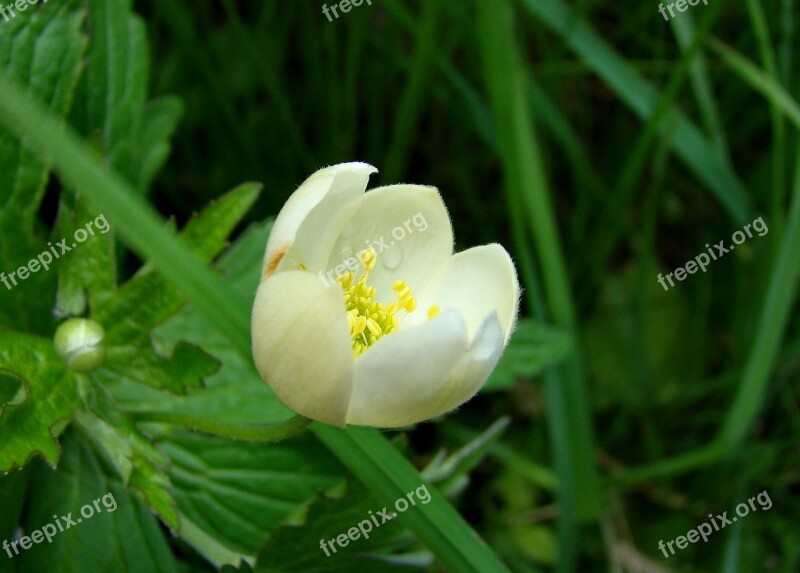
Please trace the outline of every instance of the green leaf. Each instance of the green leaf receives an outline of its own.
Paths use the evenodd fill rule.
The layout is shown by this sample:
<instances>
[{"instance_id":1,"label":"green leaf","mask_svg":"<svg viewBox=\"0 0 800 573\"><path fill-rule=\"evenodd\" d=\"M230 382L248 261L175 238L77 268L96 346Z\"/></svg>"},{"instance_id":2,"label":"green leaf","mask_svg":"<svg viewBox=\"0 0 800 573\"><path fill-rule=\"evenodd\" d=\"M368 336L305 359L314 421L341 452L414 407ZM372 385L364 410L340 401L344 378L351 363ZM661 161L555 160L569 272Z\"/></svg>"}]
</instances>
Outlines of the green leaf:
<instances>
[{"instance_id":1,"label":"green leaf","mask_svg":"<svg viewBox=\"0 0 800 573\"><path fill-rule=\"evenodd\" d=\"M104 216L91 210L83 199L78 199L73 207L66 205L67 197L62 198L55 230L57 237L74 238L77 231L88 238L79 247L72 250L69 255L58 259L58 277L57 310L61 315L74 316L84 315L88 303L93 308L100 297L109 295L116 286L116 267L113 241L110 226Z\"/></svg>"},{"instance_id":2,"label":"green leaf","mask_svg":"<svg viewBox=\"0 0 800 573\"><path fill-rule=\"evenodd\" d=\"M6 407L18 406L26 401L28 397L28 390L26 380L13 372L4 369L0 369L0 416L1 418Z\"/></svg>"},{"instance_id":3,"label":"green leaf","mask_svg":"<svg viewBox=\"0 0 800 573\"><path fill-rule=\"evenodd\" d=\"M130 410L162 412L209 417L228 423L270 423L282 421L291 416L292 412L281 404L260 378L249 356L243 357L239 350L193 307L189 306L157 328L153 334L166 344L182 340L198 345L221 361L221 368L206 380L206 388L199 392L190 391L187 396L174 396L119 379L103 379L117 400ZM220 258L218 268L224 275L224 283L244 306L250 304L259 280L264 249L271 225L267 223L249 228Z\"/></svg>"},{"instance_id":4,"label":"green leaf","mask_svg":"<svg viewBox=\"0 0 800 573\"><path fill-rule=\"evenodd\" d=\"M207 206L201 214L192 218L181 233L181 238L202 261L209 262L227 246L227 238L239 222L247 213L258 198L262 187L260 183L243 183Z\"/></svg>"},{"instance_id":5,"label":"green leaf","mask_svg":"<svg viewBox=\"0 0 800 573\"><path fill-rule=\"evenodd\" d=\"M150 331L178 312L185 303L184 295L150 267L146 266L143 270L114 293L98 299L93 318L105 326L107 350L106 371L115 373L118 377L176 393L184 393L186 388L202 386L202 380L217 370L219 363L196 346L180 342L172 349L158 346L158 342L152 339ZM260 185L244 184L234 189L206 207L202 213L192 218L181 233L180 238L202 261L211 261L226 245L227 237L256 200L260 192ZM200 336L199 341L203 343L206 337ZM185 333L193 332L188 328Z\"/></svg>"},{"instance_id":6,"label":"green leaf","mask_svg":"<svg viewBox=\"0 0 800 573\"><path fill-rule=\"evenodd\" d=\"M183 106L179 99L174 97L161 97L150 102L144 107L136 141L132 152L137 164L138 176L135 182L138 189L147 189L155 176L167 159L171 150L170 140L175 132L179 120L183 112Z\"/></svg>"},{"instance_id":7,"label":"green leaf","mask_svg":"<svg viewBox=\"0 0 800 573\"><path fill-rule=\"evenodd\" d=\"M239 442L183 432L160 435L161 448L171 461L169 473L180 512L207 535L242 557L255 555L270 532L290 516L300 510L319 490L329 488L343 479L344 469L326 449L309 436L268 446ZM202 544L196 548L203 554Z\"/></svg>"},{"instance_id":8,"label":"green leaf","mask_svg":"<svg viewBox=\"0 0 800 573\"><path fill-rule=\"evenodd\" d=\"M351 427L344 431L325 424L314 423L311 427L319 438L357 475L364 476L372 494L384 504L394 504L396 500L422 485L422 479L406 458L393 447L387 447L386 438L372 428ZM479 536L463 522L463 517L434 489L430 488L431 502L424 505L417 505L415 511L406 511L398 515L398 519L416 534L437 557L446 569L458 571L494 571L499 572L509 571Z\"/></svg>"},{"instance_id":9,"label":"green leaf","mask_svg":"<svg viewBox=\"0 0 800 573\"><path fill-rule=\"evenodd\" d=\"M81 11L68 11L67 6L52 5L0 24L0 69L16 78L46 103L51 112L59 116L66 114L72 101L81 69L81 60L87 41L81 30L83 19ZM10 275L48 248L46 235L40 230L37 215L49 174L49 156L40 156L23 147L4 130L0 130L0 210L0 233L5 239L0 242L0 270ZM18 276L6 278L8 291L0 299L0 322L13 325L17 328L44 334L52 321L52 298L56 277L52 270L41 269L23 281Z\"/></svg>"},{"instance_id":10,"label":"green leaf","mask_svg":"<svg viewBox=\"0 0 800 573\"><path fill-rule=\"evenodd\" d=\"M90 448L70 432L63 439L64 454L58 469L54 470L40 466L33 472L30 497L23 526L27 534L54 523L54 516L71 516L76 524L67 528L65 519L58 519L65 531L57 531L52 538L52 543L42 542L22 552L18 559L21 571L57 571L65 573L89 571L135 571L139 573L176 573L177 569L172 555L156 520L144 504L116 480L108 478Z\"/></svg>"},{"instance_id":11,"label":"green leaf","mask_svg":"<svg viewBox=\"0 0 800 573\"><path fill-rule=\"evenodd\" d=\"M66 370L63 363L56 353L51 340L7 330L0 328L0 368L11 372L28 381L29 398L25 403L5 411L0 419L0 434L3 438L0 442L0 471L8 471L18 466L23 467L34 454L39 453L53 466L57 463L59 456L58 436L62 431L77 402L75 380L74 375Z\"/></svg>"},{"instance_id":12,"label":"green leaf","mask_svg":"<svg viewBox=\"0 0 800 573\"><path fill-rule=\"evenodd\" d=\"M515 331L497 366L489 378L483 390L488 391L506 390L511 387L521 378L531 378L537 375L549 366L555 366L567 358L573 350L573 344L570 335L563 330L542 324L532 319L521 319L518 323Z\"/></svg>"},{"instance_id":13,"label":"green leaf","mask_svg":"<svg viewBox=\"0 0 800 573\"><path fill-rule=\"evenodd\" d=\"M182 106L177 98L165 97L148 103L150 68L150 58L144 22L132 12L131 0L88 0L88 24L92 31L86 74L82 82L73 121L86 136L100 132L101 147L110 164L141 192L145 191L167 157L170 149L169 142L182 112Z\"/></svg>"},{"instance_id":14,"label":"green leaf","mask_svg":"<svg viewBox=\"0 0 800 573\"><path fill-rule=\"evenodd\" d=\"M393 507L382 508L359 482L347 482L345 491L334 498L320 492L309 507L301 523L286 524L278 528L260 550L254 569L256 573L310 573L364 571L409 571L407 567L379 559L373 552L398 546L398 537L405 532L401 524L392 518L384 523L382 517L375 516L378 526L370 518L378 512L385 510L387 515L397 514ZM327 553L321 548L321 542L337 538L344 534L349 547L326 545ZM348 530L355 529L351 537L359 536L354 540L347 537ZM414 507L410 506L406 511L415 511ZM404 544L408 546L408 538Z\"/></svg>"},{"instance_id":15,"label":"green leaf","mask_svg":"<svg viewBox=\"0 0 800 573\"><path fill-rule=\"evenodd\" d=\"M120 412L102 388L96 386L82 378L81 392L84 402L89 411L77 411L74 416L75 421L89 441L95 445L97 450L102 451L123 480L123 484L139 492L148 504L175 533L181 529L175 501L172 495L172 485L165 471L169 461L154 445L150 438L144 436L129 417Z\"/></svg>"},{"instance_id":16,"label":"green leaf","mask_svg":"<svg viewBox=\"0 0 800 573\"><path fill-rule=\"evenodd\" d=\"M460 491L467 485L469 472L486 457L489 451L497 442L510 424L510 418L506 416L496 421L484 431L447 457L443 449L421 472L421 477L428 482L437 484L441 491L449 497Z\"/></svg>"},{"instance_id":17,"label":"green leaf","mask_svg":"<svg viewBox=\"0 0 800 573\"><path fill-rule=\"evenodd\" d=\"M171 355L163 355L155 350L147 337L137 337L138 344L123 346L115 346L108 349L104 367L107 371L115 373L119 378L127 379L159 389L164 389L176 394L186 393L187 388L199 388L203 386L204 379L218 370L220 363L197 346L179 342Z\"/></svg>"},{"instance_id":18,"label":"green leaf","mask_svg":"<svg viewBox=\"0 0 800 573\"><path fill-rule=\"evenodd\" d=\"M133 449L127 437L117 428L98 417L88 412L78 410L73 417L75 422L85 433L88 439L92 441L96 448L104 453L117 471L122 479L124 485L128 485L133 469L132 460L134 456Z\"/></svg>"}]
</instances>

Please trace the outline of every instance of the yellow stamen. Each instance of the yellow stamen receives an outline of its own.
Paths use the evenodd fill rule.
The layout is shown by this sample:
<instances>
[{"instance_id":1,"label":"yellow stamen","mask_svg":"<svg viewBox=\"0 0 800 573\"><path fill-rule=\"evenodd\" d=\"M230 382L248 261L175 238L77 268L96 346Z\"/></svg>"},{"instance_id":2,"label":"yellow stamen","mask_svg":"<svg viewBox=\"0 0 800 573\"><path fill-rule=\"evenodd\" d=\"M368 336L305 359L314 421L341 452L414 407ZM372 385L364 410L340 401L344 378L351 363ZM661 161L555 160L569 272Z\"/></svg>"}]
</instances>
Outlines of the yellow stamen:
<instances>
[{"instance_id":1,"label":"yellow stamen","mask_svg":"<svg viewBox=\"0 0 800 573\"><path fill-rule=\"evenodd\" d=\"M396 281L391 285L397 299L384 305L375 300L377 293L375 288L367 284L370 273L376 267L377 255L373 248L369 248L358 254L364 270L356 280L354 273L349 272L336 279L342 287L348 323L354 356L358 356L382 337L399 329L401 316L397 315L402 310L406 315L416 310L417 302L408 283L401 280Z\"/></svg>"},{"instance_id":2,"label":"yellow stamen","mask_svg":"<svg viewBox=\"0 0 800 573\"><path fill-rule=\"evenodd\" d=\"M377 256L375 250L371 247L362 252L360 256L362 264L368 272L374 269L375 264Z\"/></svg>"},{"instance_id":3,"label":"yellow stamen","mask_svg":"<svg viewBox=\"0 0 800 573\"><path fill-rule=\"evenodd\" d=\"M347 289L351 285L353 277L353 272L349 272L345 274L337 277L336 280L341 284L344 289Z\"/></svg>"},{"instance_id":4,"label":"yellow stamen","mask_svg":"<svg viewBox=\"0 0 800 573\"><path fill-rule=\"evenodd\" d=\"M434 304L428 309L427 314L428 319L431 319L435 317L439 314L440 308L439 304Z\"/></svg>"}]
</instances>

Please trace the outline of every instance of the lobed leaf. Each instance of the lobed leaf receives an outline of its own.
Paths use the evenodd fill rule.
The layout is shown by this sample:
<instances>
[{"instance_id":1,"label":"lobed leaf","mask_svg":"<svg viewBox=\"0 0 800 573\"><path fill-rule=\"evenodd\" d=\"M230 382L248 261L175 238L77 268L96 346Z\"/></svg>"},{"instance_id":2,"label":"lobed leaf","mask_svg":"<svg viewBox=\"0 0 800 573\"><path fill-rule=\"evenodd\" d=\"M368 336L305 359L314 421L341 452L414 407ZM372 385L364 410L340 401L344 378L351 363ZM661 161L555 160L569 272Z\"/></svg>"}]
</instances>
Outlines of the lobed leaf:
<instances>
[{"instance_id":1,"label":"lobed leaf","mask_svg":"<svg viewBox=\"0 0 800 573\"><path fill-rule=\"evenodd\" d=\"M7 409L0 418L0 471L9 471L15 467L23 467L33 455L40 453L48 463L55 466L59 458L58 436L63 430L77 402L75 376L65 369L50 340L0 328L0 368L11 372L27 381L29 400L15 407Z\"/></svg>"}]
</instances>

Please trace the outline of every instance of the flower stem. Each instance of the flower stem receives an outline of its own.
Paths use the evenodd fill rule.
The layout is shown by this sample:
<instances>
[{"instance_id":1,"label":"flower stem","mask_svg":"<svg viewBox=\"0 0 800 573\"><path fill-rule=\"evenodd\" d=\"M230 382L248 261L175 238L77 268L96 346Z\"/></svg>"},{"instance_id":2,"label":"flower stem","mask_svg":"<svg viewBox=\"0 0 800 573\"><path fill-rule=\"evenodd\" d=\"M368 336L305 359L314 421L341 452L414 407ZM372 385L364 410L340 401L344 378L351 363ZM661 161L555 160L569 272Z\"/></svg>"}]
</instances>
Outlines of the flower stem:
<instances>
[{"instance_id":1,"label":"flower stem","mask_svg":"<svg viewBox=\"0 0 800 573\"><path fill-rule=\"evenodd\" d=\"M138 422L153 422L185 427L200 432L216 436L237 440L257 442L277 442L300 433L310 424L311 420L300 415L295 416L283 422L267 425L237 425L223 423L196 416L170 413L166 412L135 412L131 414Z\"/></svg>"}]
</instances>

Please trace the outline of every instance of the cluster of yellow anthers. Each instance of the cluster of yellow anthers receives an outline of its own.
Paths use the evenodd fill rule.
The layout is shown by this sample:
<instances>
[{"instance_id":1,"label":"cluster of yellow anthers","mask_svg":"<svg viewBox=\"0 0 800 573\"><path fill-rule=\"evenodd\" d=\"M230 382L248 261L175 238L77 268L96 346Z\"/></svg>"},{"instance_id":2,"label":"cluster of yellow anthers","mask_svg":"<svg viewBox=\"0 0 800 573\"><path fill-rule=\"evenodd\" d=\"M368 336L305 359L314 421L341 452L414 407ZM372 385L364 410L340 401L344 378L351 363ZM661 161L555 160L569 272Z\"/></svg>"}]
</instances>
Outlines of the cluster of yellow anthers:
<instances>
[{"instance_id":1,"label":"cluster of yellow anthers","mask_svg":"<svg viewBox=\"0 0 800 573\"><path fill-rule=\"evenodd\" d=\"M370 273L374 268L377 260L377 255L374 249L370 248L360 253L360 260L364 270L355 283L353 271L336 278L342 287L343 291L354 355L358 356L383 336L399 329L400 319L397 315L401 310L408 314L416 310L417 302L412 295L412 289L405 281L399 280L393 283L392 288L397 298L396 301L385 305L375 301L376 289L366 284ZM438 314L439 306L434 304L428 311L428 317L432 318Z\"/></svg>"}]
</instances>

